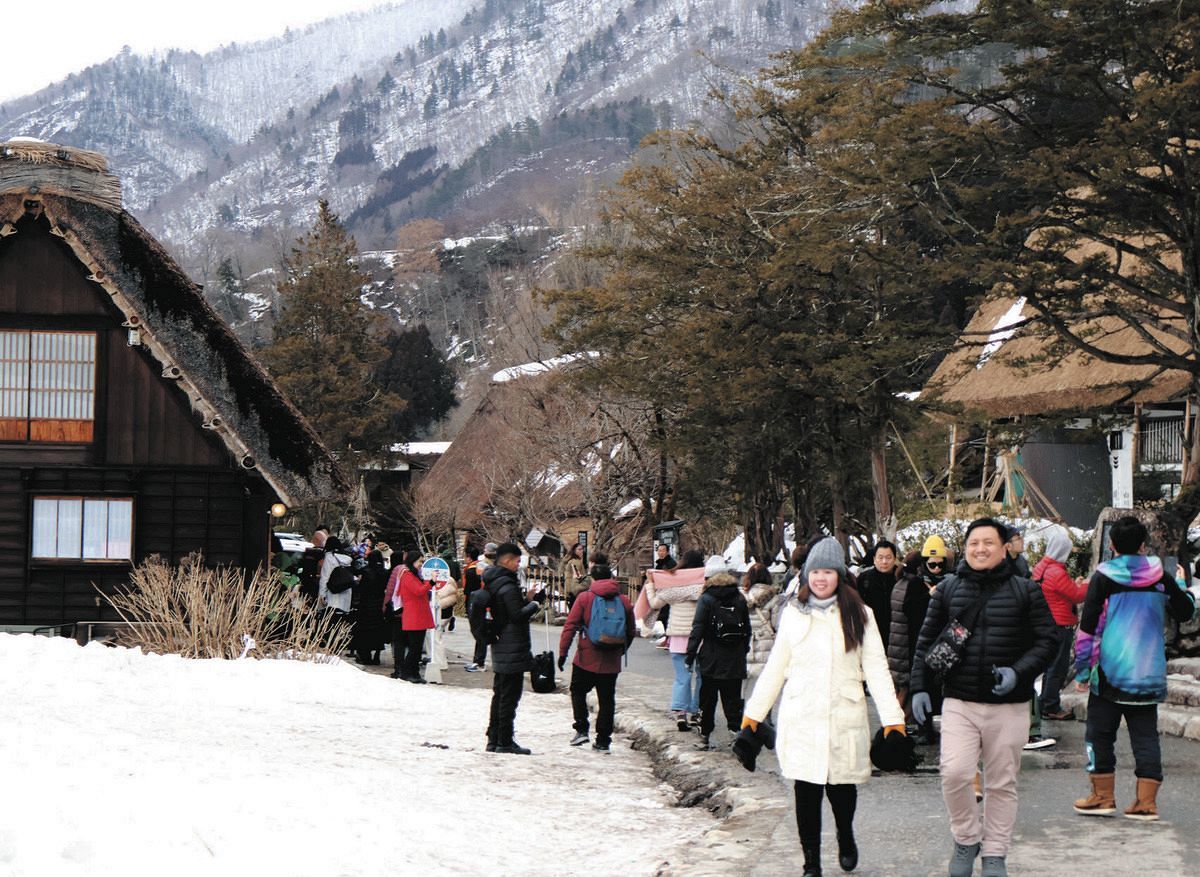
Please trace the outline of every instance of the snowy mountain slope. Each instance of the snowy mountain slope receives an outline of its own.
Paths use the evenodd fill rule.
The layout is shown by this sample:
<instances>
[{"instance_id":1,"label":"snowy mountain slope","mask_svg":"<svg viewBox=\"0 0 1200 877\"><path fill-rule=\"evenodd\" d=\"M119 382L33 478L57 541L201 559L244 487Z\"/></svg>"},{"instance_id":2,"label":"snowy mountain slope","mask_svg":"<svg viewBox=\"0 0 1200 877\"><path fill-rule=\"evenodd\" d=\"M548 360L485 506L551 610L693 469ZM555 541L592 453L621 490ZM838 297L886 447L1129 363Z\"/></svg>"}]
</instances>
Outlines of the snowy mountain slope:
<instances>
[{"instance_id":1,"label":"snowy mountain slope","mask_svg":"<svg viewBox=\"0 0 1200 877\"><path fill-rule=\"evenodd\" d=\"M378 181L415 154L426 159L412 168L416 187L429 184L440 171L455 168L499 130L632 98L670 103L674 123L704 116L708 91L767 64L771 52L805 41L823 25L840 0L411 0L326 22L261 43L230 46L206 55L173 51L154 58L125 54L0 110L0 130L104 150L125 181L128 204L159 234L178 247L191 250L208 228L223 227L243 232L307 222L320 195L346 216L378 194ZM401 186L398 203L412 192ZM399 207L389 219L404 219Z\"/></svg>"}]
</instances>

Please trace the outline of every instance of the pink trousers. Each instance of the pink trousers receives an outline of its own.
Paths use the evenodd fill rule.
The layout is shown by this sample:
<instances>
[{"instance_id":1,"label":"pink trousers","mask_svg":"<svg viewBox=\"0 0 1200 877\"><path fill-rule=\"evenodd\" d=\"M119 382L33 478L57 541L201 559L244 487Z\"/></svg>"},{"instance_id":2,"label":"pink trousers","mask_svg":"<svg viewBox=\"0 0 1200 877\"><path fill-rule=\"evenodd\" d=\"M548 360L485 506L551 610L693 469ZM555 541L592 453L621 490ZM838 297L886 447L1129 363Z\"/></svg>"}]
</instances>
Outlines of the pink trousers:
<instances>
[{"instance_id":1,"label":"pink trousers","mask_svg":"<svg viewBox=\"0 0 1200 877\"><path fill-rule=\"evenodd\" d=\"M1028 703L1002 704L978 703L946 698L942 714L940 767L943 793L955 842L966 845L981 843L982 856L1005 856L1009 848L1018 810L1017 782L1023 746L1028 740L1030 720ZM983 765L984 789L983 816L976 801L972 782L981 760Z\"/></svg>"}]
</instances>

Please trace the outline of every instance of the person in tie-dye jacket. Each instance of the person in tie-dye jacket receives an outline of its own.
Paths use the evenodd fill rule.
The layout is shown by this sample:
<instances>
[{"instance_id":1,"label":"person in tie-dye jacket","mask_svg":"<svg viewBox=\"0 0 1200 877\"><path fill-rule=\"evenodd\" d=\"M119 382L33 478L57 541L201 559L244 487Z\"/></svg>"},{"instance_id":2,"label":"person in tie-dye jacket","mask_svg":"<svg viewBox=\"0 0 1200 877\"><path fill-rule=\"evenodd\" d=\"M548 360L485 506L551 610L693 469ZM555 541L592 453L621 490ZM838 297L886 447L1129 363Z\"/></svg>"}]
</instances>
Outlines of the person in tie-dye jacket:
<instances>
[{"instance_id":1,"label":"person in tie-dye jacket","mask_svg":"<svg viewBox=\"0 0 1200 877\"><path fill-rule=\"evenodd\" d=\"M1159 558L1144 555L1147 530L1136 518L1127 515L1114 523L1110 532L1115 557L1099 566L1091 578L1082 610L1076 644L1076 688L1089 691L1085 740L1092 794L1075 801L1075 811L1085 815L1109 815L1115 812L1114 774L1116 763L1114 747L1120 720L1125 717L1135 761L1136 801L1123 812L1129 818L1146 821L1158 819L1156 797L1163 778L1157 723L1157 704L1165 699L1167 690L1164 633L1166 613L1181 622L1191 619L1196 609L1192 597L1165 571Z\"/></svg>"}]
</instances>

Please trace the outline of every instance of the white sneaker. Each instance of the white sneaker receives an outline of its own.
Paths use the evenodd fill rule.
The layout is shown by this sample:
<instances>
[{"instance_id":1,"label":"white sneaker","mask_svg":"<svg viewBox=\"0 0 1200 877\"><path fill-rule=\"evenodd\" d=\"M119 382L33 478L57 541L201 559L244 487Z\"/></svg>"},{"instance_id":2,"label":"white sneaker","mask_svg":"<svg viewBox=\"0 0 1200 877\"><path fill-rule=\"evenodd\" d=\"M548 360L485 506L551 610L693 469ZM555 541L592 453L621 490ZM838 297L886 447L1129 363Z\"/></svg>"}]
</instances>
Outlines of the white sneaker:
<instances>
[{"instance_id":1,"label":"white sneaker","mask_svg":"<svg viewBox=\"0 0 1200 877\"><path fill-rule=\"evenodd\" d=\"M470 663L465 666L465 672L482 672L484 668L474 663Z\"/></svg>"},{"instance_id":2,"label":"white sneaker","mask_svg":"<svg viewBox=\"0 0 1200 877\"><path fill-rule=\"evenodd\" d=\"M1057 742L1055 738L1049 738L1038 735L1031 735L1026 743L1023 747L1024 750L1029 751L1044 749L1056 746Z\"/></svg>"}]
</instances>

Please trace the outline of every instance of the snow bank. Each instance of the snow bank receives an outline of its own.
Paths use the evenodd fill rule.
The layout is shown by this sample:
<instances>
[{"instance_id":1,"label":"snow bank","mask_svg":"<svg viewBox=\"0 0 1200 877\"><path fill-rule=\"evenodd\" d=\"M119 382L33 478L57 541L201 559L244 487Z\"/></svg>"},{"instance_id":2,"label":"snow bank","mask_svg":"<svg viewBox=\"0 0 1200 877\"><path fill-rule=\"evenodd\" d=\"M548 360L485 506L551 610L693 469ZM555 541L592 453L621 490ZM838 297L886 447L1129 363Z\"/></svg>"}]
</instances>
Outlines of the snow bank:
<instances>
[{"instance_id":1,"label":"snow bank","mask_svg":"<svg viewBox=\"0 0 1200 877\"><path fill-rule=\"evenodd\" d=\"M343 663L324 666L282 661L202 661L92 645L80 649L72 640L0 634L0 763L5 764L5 791L0 808L0 873L7 875L224 875L562 874L564 861L585 862L596 873L651 873L666 851L712 826L707 814L673 808L643 756L617 744L610 756L569 747L571 710L563 697L525 694L518 715L518 739L535 751L532 757L485 754L483 749L489 691L413 685L367 674Z\"/></svg>"}]
</instances>

